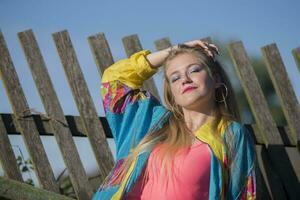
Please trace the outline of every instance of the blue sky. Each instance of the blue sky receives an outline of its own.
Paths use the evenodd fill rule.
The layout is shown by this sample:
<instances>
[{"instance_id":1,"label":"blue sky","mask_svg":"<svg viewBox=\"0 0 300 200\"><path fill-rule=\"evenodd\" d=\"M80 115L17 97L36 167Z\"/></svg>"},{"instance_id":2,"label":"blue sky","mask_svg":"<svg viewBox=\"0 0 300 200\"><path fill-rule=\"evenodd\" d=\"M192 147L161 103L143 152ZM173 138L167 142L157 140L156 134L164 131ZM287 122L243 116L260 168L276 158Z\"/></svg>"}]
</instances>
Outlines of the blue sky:
<instances>
[{"instance_id":1,"label":"blue sky","mask_svg":"<svg viewBox=\"0 0 300 200\"><path fill-rule=\"evenodd\" d=\"M71 1L54 0L50 1L41 0L37 1L30 0L24 1L0 0L0 28L5 38L30 107L44 112L44 110L20 45L18 40L17 33L32 28L38 42L44 58L51 78L64 111L65 115L78 115L78 113L52 38L52 33L64 30L68 30L97 110L100 116L104 115L99 91L100 87L100 78L86 38L103 31L110 45L115 61L126 57L121 39L126 36L133 34L138 34L144 49L155 50L153 42L164 37L169 37L174 44L209 36L225 42L231 40L242 40L248 53L254 55L260 55L260 48L266 44L277 43L293 85L297 93L298 101L300 97L300 86L299 71L296 66L291 53L292 49L300 46L300 1L285 0L287 1L272 0L232 1L234 0L220 1L213 0L207 1L172 1L168 0L164 1L153 0L145 1L130 0L126 1L103 1L99 0ZM0 113L12 112L5 90L0 80ZM158 74L154 76L158 88L161 88L161 78ZM20 140L11 138L17 145ZM96 162L91 162L93 166Z\"/></svg>"},{"instance_id":2,"label":"blue sky","mask_svg":"<svg viewBox=\"0 0 300 200\"><path fill-rule=\"evenodd\" d=\"M125 1L97 1L93 0L81 1L60 1L56 0L48 1L43 0L39 1L16 1L2 0L0 4L0 28L6 40L21 82L30 106L43 112L43 108L36 90L26 61L18 40L17 33L32 28L38 42L60 101L66 114L78 114L52 39L52 33L67 29L70 35L92 96L97 108L99 115L104 115L99 93L99 84L100 78L87 41L88 36L103 32L109 42L115 61L126 56L122 47L122 37L133 34L138 34L144 49L155 50L153 42L158 39L169 36L173 44L208 36L225 41L232 40L242 40L249 54L260 55L260 48L265 45L276 42L284 60L293 85L297 92L298 100L300 97L299 74L291 53L292 49L300 46L299 10L300 6L299 1L260 1L256 0L250 1L177 1ZM0 112L10 112L11 109L1 81L0 84ZM162 84L158 75L155 79L158 87Z\"/></svg>"}]
</instances>

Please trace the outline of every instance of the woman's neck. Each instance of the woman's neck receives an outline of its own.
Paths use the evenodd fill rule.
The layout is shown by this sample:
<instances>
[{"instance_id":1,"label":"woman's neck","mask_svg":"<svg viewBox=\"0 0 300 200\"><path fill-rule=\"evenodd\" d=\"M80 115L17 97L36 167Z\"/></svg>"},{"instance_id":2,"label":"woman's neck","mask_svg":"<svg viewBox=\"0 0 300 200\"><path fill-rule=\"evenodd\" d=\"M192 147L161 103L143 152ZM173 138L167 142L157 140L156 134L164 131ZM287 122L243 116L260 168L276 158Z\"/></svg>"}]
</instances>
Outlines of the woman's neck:
<instances>
[{"instance_id":1,"label":"woman's neck","mask_svg":"<svg viewBox=\"0 0 300 200\"><path fill-rule=\"evenodd\" d=\"M194 111L196 110L190 110L183 108L184 119L187 126L190 131L194 132L201 126L206 122L215 118L216 117L213 105L212 107L208 106L209 107L204 108L199 111L200 110Z\"/></svg>"}]
</instances>

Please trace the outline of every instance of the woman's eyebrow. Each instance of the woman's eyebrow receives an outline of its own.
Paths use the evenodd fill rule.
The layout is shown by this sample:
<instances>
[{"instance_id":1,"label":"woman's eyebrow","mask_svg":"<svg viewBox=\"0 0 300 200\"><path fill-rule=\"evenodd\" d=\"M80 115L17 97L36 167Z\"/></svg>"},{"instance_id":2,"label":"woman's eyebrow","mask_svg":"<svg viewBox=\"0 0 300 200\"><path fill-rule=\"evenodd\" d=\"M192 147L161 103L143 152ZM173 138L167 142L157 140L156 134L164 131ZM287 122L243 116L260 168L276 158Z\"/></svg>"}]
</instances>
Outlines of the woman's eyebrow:
<instances>
[{"instance_id":1,"label":"woman's eyebrow","mask_svg":"<svg viewBox=\"0 0 300 200\"><path fill-rule=\"evenodd\" d=\"M187 68L195 64L201 65L199 64L201 63L192 63L186 66L186 68ZM179 72L179 70L176 70L172 72L169 76L173 75L175 73Z\"/></svg>"}]
</instances>

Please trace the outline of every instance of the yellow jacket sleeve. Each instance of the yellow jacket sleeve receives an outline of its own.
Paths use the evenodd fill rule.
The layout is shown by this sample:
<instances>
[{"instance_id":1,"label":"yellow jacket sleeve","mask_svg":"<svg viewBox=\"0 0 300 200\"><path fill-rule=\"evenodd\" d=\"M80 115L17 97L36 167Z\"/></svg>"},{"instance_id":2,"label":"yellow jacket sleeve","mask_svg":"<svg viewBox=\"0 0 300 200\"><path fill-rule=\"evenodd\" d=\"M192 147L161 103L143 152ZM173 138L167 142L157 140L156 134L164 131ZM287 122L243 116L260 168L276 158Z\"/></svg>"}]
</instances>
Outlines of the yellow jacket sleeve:
<instances>
[{"instance_id":1,"label":"yellow jacket sleeve","mask_svg":"<svg viewBox=\"0 0 300 200\"><path fill-rule=\"evenodd\" d=\"M130 87L133 89L137 89L142 87L144 81L151 77L154 74L159 70L156 68L152 68L150 62L146 59L146 55L152 53L148 50L142 50L130 56L129 58L121 60L115 63L105 70L102 79L102 83L111 82L117 80Z\"/></svg>"}]
</instances>

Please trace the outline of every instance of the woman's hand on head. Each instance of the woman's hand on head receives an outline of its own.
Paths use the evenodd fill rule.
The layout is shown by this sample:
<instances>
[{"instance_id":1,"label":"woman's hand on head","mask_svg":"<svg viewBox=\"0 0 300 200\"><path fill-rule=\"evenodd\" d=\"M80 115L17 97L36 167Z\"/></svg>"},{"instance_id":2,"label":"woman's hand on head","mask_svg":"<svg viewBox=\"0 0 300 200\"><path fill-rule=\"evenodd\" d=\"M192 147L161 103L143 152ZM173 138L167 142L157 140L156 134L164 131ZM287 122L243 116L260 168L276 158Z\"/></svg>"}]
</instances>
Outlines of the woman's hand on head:
<instances>
[{"instance_id":1,"label":"woman's hand on head","mask_svg":"<svg viewBox=\"0 0 300 200\"><path fill-rule=\"evenodd\" d=\"M200 47L204 49L204 50L208 55L209 56L214 57L216 53L218 55L220 54L217 46L213 44L208 44L210 43L200 40L193 40L191 41L185 42L184 44L191 47Z\"/></svg>"},{"instance_id":2,"label":"woman's hand on head","mask_svg":"<svg viewBox=\"0 0 300 200\"><path fill-rule=\"evenodd\" d=\"M169 52L172 48L176 48L179 46L177 45L170 47L156 52L152 52L152 53L147 55L146 58L150 64L152 68L156 69L157 68L161 66L165 59L169 54ZM219 55L219 52L217 46L213 44L210 44L204 41L198 40L194 40L186 42L184 44L191 47L199 47L203 48L207 55L213 58L214 58L214 55L217 54Z\"/></svg>"}]
</instances>

